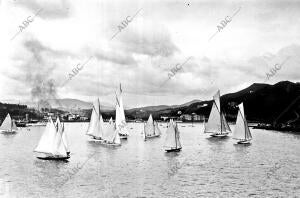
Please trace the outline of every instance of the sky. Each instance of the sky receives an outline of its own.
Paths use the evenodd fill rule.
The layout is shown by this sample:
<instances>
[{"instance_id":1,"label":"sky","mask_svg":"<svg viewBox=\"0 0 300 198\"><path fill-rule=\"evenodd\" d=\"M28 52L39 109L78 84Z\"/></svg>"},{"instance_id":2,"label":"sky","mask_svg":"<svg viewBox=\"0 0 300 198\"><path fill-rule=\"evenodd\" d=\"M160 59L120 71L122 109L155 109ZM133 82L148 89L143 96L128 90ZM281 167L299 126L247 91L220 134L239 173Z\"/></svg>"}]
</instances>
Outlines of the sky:
<instances>
[{"instance_id":1,"label":"sky","mask_svg":"<svg viewBox=\"0 0 300 198\"><path fill-rule=\"evenodd\" d=\"M204 100L211 99L218 89L224 94L238 91L255 83L264 83L273 84L285 80L299 83L300 77L299 65L300 61L300 1L292 0L264 0L238 1L197 0L193 1L173 0L150 0L146 1L128 0L4 0L0 0L0 102L31 101L50 98L73 98L91 102L98 96L102 103L115 104L115 93L120 83L122 84L124 105L129 108L150 105L161 105L180 104L196 99ZM266 75L277 64L282 66L267 80Z\"/></svg>"}]
</instances>

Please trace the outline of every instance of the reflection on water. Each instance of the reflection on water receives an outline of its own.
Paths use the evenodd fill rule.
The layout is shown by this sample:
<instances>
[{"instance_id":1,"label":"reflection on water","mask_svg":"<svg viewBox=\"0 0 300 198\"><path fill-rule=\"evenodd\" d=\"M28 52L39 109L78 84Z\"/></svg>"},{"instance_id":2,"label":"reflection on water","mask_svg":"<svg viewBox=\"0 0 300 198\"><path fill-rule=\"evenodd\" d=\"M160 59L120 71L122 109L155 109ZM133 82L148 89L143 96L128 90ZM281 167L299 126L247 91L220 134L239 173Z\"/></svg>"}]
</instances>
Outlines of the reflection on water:
<instances>
[{"instance_id":1,"label":"reflection on water","mask_svg":"<svg viewBox=\"0 0 300 198\"><path fill-rule=\"evenodd\" d=\"M163 148L166 123L158 125L162 131L162 137L149 140L145 142L141 134L143 123L129 123L130 137L126 140L122 140L122 147L112 147L100 145L94 142L88 142L89 137L85 135L88 123L66 123L65 125L71 148L71 157L68 162L40 160L35 157L33 150L38 142L44 127L34 127L22 129L17 135L0 135L1 164L0 171L0 197L149 197L246 197L250 196L257 197L292 197L300 194L299 184L300 180L300 136L293 134L251 129L253 140L251 145L240 145L234 140L229 137L221 139L211 137L203 132L203 124L194 124L195 128L183 123L178 123L183 149L177 153L166 153Z\"/></svg>"}]
</instances>

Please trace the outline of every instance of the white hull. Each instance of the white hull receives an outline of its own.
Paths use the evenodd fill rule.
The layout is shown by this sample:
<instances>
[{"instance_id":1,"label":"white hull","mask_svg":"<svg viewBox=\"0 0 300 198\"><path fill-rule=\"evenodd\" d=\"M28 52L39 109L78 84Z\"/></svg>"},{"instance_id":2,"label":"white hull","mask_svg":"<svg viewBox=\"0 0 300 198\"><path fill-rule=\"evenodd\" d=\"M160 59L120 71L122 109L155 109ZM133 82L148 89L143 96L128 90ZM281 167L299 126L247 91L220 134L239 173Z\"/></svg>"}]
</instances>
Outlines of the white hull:
<instances>
[{"instance_id":1,"label":"white hull","mask_svg":"<svg viewBox=\"0 0 300 198\"><path fill-rule=\"evenodd\" d=\"M46 123L30 123L26 124L26 126L45 126L48 124Z\"/></svg>"},{"instance_id":2,"label":"white hull","mask_svg":"<svg viewBox=\"0 0 300 198\"><path fill-rule=\"evenodd\" d=\"M108 142L102 139L91 139L88 141L98 143L103 145L114 146L121 146L121 144L113 143Z\"/></svg>"},{"instance_id":3,"label":"white hull","mask_svg":"<svg viewBox=\"0 0 300 198\"><path fill-rule=\"evenodd\" d=\"M149 136L145 136L145 142L146 140L146 139L150 139L158 137L160 137L160 135L151 135Z\"/></svg>"},{"instance_id":4,"label":"white hull","mask_svg":"<svg viewBox=\"0 0 300 198\"><path fill-rule=\"evenodd\" d=\"M210 135L213 137L227 137L229 133L227 132L223 133L216 133Z\"/></svg>"}]
</instances>

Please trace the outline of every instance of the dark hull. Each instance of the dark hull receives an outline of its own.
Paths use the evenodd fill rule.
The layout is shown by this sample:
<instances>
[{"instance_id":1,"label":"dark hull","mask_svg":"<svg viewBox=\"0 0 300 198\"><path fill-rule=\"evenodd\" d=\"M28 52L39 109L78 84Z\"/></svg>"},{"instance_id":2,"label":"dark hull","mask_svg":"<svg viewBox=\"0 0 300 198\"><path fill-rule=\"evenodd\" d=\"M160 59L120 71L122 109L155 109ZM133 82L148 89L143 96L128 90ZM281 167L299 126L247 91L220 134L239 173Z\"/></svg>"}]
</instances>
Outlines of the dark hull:
<instances>
[{"instance_id":1,"label":"dark hull","mask_svg":"<svg viewBox=\"0 0 300 198\"><path fill-rule=\"evenodd\" d=\"M243 140L242 141L238 141L237 144L251 144L251 143L248 139L247 141Z\"/></svg>"},{"instance_id":2,"label":"dark hull","mask_svg":"<svg viewBox=\"0 0 300 198\"><path fill-rule=\"evenodd\" d=\"M48 157L37 157L38 159L45 160L54 160L55 161L66 160L70 158L70 156L62 157L46 156Z\"/></svg>"},{"instance_id":3,"label":"dark hull","mask_svg":"<svg viewBox=\"0 0 300 198\"><path fill-rule=\"evenodd\" d=\"M17 133L16 131L1 131L2 134L9 135L13 135Z\"/></svg>"},{"instance_id":4,"label":"dark hull","mask_svg":"<svg viewBox=\"0 0 300 198\"><path fill-rule=\"evenodd\" d=\"M178 149L169 149L165 151L167 152L177 152L181 151L181 148L176 148Z\"/></svg>"},{"instance_id":5,"label":"dark hull","mask_svg":"<svg viewBox=\"0 0 300 198\"><path fill-rule=\"evenodd\" d=\"M128 136L129 135L123 135L119 134L120 138L120 139L127 140Z\"/></svg>"},{"instance_id":6,"label":"dark hull","mask_svg":"<svg viewBox=\"0 0 300 198\"><path fill-rule=\"evenodd\" d=\"M228 133L221 133L219 134L213 134L209 135L212 137L216 137L221 138L229 136L228 135Z\"/></svg>"}]
</instances>

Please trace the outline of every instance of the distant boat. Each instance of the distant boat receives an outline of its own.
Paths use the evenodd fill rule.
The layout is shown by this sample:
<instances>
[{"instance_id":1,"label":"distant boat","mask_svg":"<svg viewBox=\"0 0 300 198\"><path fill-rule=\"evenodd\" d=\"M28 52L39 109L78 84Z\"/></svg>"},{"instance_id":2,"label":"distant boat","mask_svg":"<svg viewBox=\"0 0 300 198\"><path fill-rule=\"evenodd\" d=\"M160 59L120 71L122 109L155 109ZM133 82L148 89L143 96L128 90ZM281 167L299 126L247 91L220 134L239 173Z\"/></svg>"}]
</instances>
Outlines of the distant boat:
<instances>
[{"instance_id":1,"label":"distant boat","mask_svg":"<svg viewBox=\"0 0 300 198\"><path fill-rule=\"evenodd\" d=\"M109 121L108 125L106 126L104 131L103 133L102 140L97 140L104 144L109 145L116 146L120 146L121 144L120 137L115 125L113 122L112 117Z\"/></svg>"},{"instance_id":2,"label":"distant boat","mask_svg":"<svg viewBox=\"0 0 300 198\"><path fill-rule=\"evenodd\" d=\"M211 136L216 137L224 137L228 135L231 131L231 130L225 118L223 113L221 113L220 102L220 92L218 89L218 91L213 97L213 103L212 108L210 113L209 118L206 124L205 123L205 128L204 133L212 133Z\"/></svg>"},{"instance_id":3,"label":"distant boat","mask_svg":"<svg viewBox=\"0 0 300 198\"><path fill-rule=\"evenodd\" d=\"M15 123L17 127L26 127L27 122L26 124L26 122L21 120L17 120Z\"/></svg>"},{"instance_id":4,"label":"distant boat","mask_svg":"<svg viewBox=\"0 0 300 198\"><path fill-rule=\"evenodd\" d=\"M239 107L236 124L235 129L233 133L233 139L237 139L239 141L236 143L241 144L250 144L250 142L252 138L251 132L250 131L246 120L245 117L243 104L242 102L239 106Z\"/></svg>"},{"instance_id":5,"label":"distant boat","mask_svg":"<svg viewBox=\"0 0 300 198\"><path fill-rule=\"evenodd\" d=\"M47 122L43 121L41 122L31 123L27 123L26 126L46 126L47 124Z\"/></svg>"},{"instance_id":6,"label":"distant boat","mask_svg":"<svg viewBox=\"0 0 300 198\"><path fill-rule=\"evenodd\" d=\"M93 103L93 105L91 117L88 129L86 135L88 135L92 137L92 140L101 140L103 135L104 129L104 122L101 114L100 107L100 102L98 97Z\"/></svg>"},{"instance_id":7,"label":"distant boat","mask_svg":"<svg viewBox=\"0 0 300 198\"><path fill-rule=\"evenodd\" d=\"M2 123L0 127L1 132L7 134L12 134L16 133L18 129L16 125L14 120L12 120L9 113L8 113L6 117Z\"/></svg>"},{"instance_id":8,"label":"distant boat","mask_svg":"<svg viewBox=\"0 0 300 198\"><path fill-rule=\"evenodd\" d=\"M168 152L173 152L171 151L177 152L181 150L182 148L180 141L180 137L178 128L177 123L174 123L172 118L169 123L169 125L166 131L166 137L164 145L165 150Z\"/></svg>"},{"instance_id":9,"label":"distant boat","mask_svg":"<svg viewBox=\"0 0 300 198\"><path fill-rule=\"evenodd\" d=\"M119 94L116 94L116 121L115 119L116 128L119 134L121 139L127 139L128 135L128 131L127 126L124 109L123 105L122 94L122 90L121 85L120 83L119 90Z\"/></svg>"},{"instance_id":10,"label":"distant boat","mask_svg":"<svg viewBox=\"0 0 300 198\"><path fill-rule=\"evenodd\" d=\"M159 128L158 129L158 124L155 120L154 122L151 114L150 115L147 122L144 126L144 139L146 142L146 139L150 138L159 137L161 134L161 132Z\"/></svg>"},{"instance_id":11,"label":"distant boat","mask_svg":"<svg viewBox=\"0 0 300 198\"><path fill-rule=\"evenodd\" d=\"M65 160L70 158L70 157L67 152L66 146L64 142L63 133L64 129L60 126L58 122L56 128L51 118L49 118L44 132L40 139L40 140L37 147L35 148L34 152L40 153L44 155L36 157L39 159L48 160Z\"/></svg>"}]
</instances>

